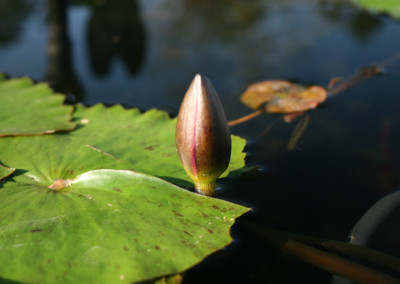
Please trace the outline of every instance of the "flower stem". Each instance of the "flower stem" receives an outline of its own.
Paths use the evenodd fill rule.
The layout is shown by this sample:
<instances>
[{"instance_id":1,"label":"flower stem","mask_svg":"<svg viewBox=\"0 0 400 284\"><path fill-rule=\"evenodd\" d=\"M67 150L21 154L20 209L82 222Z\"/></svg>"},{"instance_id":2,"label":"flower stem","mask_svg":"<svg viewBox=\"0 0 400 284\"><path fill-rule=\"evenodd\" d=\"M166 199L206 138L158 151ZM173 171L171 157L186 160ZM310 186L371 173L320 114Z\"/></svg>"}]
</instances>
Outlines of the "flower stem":
<instances>
[{"instance_id":1,"label":"flower stem","mask_svg":"<svg viewBox=\"0 0 400 284\"><path fill-rule=\"evenodd\" d=\"M232 126L243 123L256 117L260 115L265 112L264 109L258 109L260 110L256 110L256 111L244 116L237 119L233 120L229 122L228 123L229 126Z\"/></svg>"}]
</instances>

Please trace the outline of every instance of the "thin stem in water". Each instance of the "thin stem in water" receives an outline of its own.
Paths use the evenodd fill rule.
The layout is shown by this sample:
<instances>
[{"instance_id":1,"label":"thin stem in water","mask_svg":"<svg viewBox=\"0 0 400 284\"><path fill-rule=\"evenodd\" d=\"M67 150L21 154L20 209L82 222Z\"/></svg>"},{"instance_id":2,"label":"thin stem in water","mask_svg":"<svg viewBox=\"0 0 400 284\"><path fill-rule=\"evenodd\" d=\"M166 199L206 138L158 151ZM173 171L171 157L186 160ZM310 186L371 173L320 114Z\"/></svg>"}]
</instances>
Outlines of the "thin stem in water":
<instances>
[{"instance_id":1,"label":"thin stem in water","mask_svg":"<svg viewBox=\"0 0 400 284\"><path fill-rule=\"evenodd\" d=\"M265 112L263 109L260 109L256 111L242 117L228 122L228 125L231 126L232 126L243 123L256 117L260 115Z\"/></svg>"}]
</instances>

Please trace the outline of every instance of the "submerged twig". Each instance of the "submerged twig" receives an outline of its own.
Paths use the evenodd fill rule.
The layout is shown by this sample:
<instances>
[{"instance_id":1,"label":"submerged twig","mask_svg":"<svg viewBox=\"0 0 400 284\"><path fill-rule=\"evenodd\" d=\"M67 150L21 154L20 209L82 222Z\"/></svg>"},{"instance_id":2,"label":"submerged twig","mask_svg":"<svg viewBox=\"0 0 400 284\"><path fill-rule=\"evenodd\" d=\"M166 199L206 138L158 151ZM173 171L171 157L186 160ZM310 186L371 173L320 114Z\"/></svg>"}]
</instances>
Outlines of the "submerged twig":
<instances>
[{"instance_id":1,"label":"submerged twig","mask_svg":"<svg viewBox=\"0 0 400 284\"><path fill-rule=\"evenodd\" d=\"M277 117L279 118L275 118L265 129L257 138L257 139L266 135L267 135L267 134L276 124L282 120L282 117Z\"/></svg>"},{"instance_id":2,"label":"submerged twig","mask_svg":"<svg viewBox=\"0 0 400 284\"><path fill-rule=\"evenodd\" d=\"M384 267L393 269L395 271L399 271L400 267L400 259L374 250L343 242L336 241L301 235L293 233L279 231L268 228L260 228L251 222L246 222L245 225L258 235L273 245L277 246L283 251L303 261L329 272L346 277L359 283L364 283L368 284L377 283L400 283L400 280L371 268L353 262L342 258L336 255L337 254L345 255L368 261ZM328 250L336 254L324 251Z\"/></svg>"},{"instance_id":3,"label":"submerged twig","mask_svg":"<svg viewBox=\"0 0 400 284\"><path fill-rule=\"evenodd\" d=\"M352 244L348 243L345 243L333 240L325 241L320 245L331 251L354 257L363 260L385 267L392 269L393 271L400 272L400 259L396 257L371 249Z\"/></svg>"},{"instance_id":4,"label":"submerged twig","mask_svg":"<svg viewBox=\"0 0 400 284\"><path fill-rule=\"evenodd\" d=\"M268 228L263 228L267 232L271 232L282 237L286 239L291 239L311 245L320 248L344 255L357 258L377 265L391 269L396 272L400 272L400 259L396 257L371 249L350 243L333 240L328 240L326 239L286 232L275 230Z\"/></svg>"},{"instance_id":5,"label":"submerged twig","mask_svg":"<svg viewBox=\"0 0 400 284\"><path fill-rule=\"evenodd\" d=\"M345 90L359 83L364 80L373 76L378 75L382 73L381 68L377 66L372 66L370 67L362 68L356 75L345 81L341 83L337 86L330 89L328 89L328 97L330 97L344 91Z\"/></svg>"},{"instance_id":6,"label":"submerged twig","mask_svg":"<svg viewBox=\"0 0 400 284\"><path fill-rule=\"evenodd\" d=\"M384 283L389 284L399 284L400 280L375 270L342 258L332 254L292 240L288 240L281 248L282 252L287 252L303 261L334 274L345 277L358 283L373 284L380 284Z\"/></svg>"},{"instance_id":7,"label":"submerged twig","mask_svg":"<svg viewBox=\"0 0 400 284\"><path fill-rule=\"evenodd\" d=\"M290 151L294 150L299 140L306 129L308 125L310 120L309 115L305 115L303 119L299 121L295 128L289 141L287 146Z\"/></svg>"}]
</instances>

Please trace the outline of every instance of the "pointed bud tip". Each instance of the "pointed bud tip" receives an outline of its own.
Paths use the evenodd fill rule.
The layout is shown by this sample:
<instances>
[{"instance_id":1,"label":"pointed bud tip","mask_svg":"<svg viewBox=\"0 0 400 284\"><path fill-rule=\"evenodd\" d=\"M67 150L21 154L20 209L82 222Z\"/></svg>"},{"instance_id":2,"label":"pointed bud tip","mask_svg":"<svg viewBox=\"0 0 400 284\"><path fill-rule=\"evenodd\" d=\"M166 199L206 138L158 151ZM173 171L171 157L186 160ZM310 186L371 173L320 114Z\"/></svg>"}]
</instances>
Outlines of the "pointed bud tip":
<instances>
[{"instance_id":1,"label":"pointed bud tip","mask_svg":"<svg viewBox=\"0 0 400 284\"><path fill-rule=\"evenodd\" d=\"M197 85L198 84L200 86L206 86L211 84L210 80L206 76L199 73L197 73L194 78L193 80L193 84Z\"/></svg>"},{"instance_id":2,"label":"pointed bud tip","mask_svg":"<svg viewBox=\"0 0 400 284\"><path fill-rule=\"evenodd\" d=\"M210 96L214 97L218 97L218 95L213 85L209 79L205 76L199 73L197 73L192 81L186 94L186 95L190 96L201 97L210 97Z\"/></svg>"},{"instance_id":3,"label":"pointed bud tip","mask_svg":"<svg viewBox=\"0 0 400 284\"><path fill-rule=\"evenodd\" d=\"M199 73L197 73L194 78L194 80L202 80L206 77L205 76Z\"/></svg>"}]
</instances>

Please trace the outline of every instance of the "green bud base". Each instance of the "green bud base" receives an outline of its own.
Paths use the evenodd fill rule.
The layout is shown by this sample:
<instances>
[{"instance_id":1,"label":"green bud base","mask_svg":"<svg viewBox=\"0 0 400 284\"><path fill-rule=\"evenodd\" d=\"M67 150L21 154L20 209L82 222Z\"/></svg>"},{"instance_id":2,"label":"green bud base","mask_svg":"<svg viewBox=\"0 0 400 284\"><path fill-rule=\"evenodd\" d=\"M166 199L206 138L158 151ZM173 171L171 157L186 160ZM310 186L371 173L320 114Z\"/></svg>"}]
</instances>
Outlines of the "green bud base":
<instances>
[{"instance_id":1,"label":"green bud base","mask_svg":"<svg viewBox=\"0 0 400 284\"><path fill-rule=\"evenodd\" d=\"M214 182L208 183L195 183L195 188L197 193L203 195L210 196L214 196L215 194L215 180Z\"/></svg>"}]
</instances>

